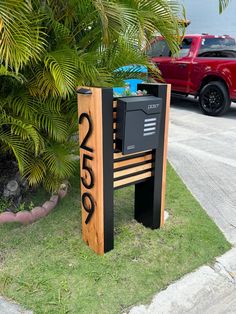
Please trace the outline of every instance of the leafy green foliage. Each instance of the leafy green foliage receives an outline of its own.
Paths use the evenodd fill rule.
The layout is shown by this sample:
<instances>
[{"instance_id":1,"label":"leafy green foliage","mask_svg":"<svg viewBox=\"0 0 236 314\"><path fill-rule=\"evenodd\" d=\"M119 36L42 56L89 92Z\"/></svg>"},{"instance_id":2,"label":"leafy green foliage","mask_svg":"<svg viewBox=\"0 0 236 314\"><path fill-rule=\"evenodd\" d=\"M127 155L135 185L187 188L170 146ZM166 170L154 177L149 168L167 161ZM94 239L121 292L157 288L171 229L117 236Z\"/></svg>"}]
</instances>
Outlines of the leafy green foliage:
<instances>
[{"instance_id":1,"label":"leafy green foliage","mask_svg":"<svg viewBox=\"0 0 236 314\"><path fill-rule=\"evenodd\" d=\"M75 93L75 88L82 85L111 86L122 84L124 78L141 75L134 71L126 72L114 70L120 67L132 64L138 64L147 66L158 74L158 72L148 60L143 49L156 33L163 34L173 52L178 51L183 29L180 22L182 15L181 8L177 1L159 0L80 0L6 0L0 2L0 116L0 153L12 152L18 162L20 171L28 180L31 185L43 183L46 188L51 191L55 190L61 181L70 177L75 169L73 154L76 145L72 139L77 131L77 107Z\"/></svg>"},{"instance_id":2,"label":"leafy green foliage","mask_svg":"<svg viewBox=\"0 0 236 314\"><path fill-rule=\"evenodd\" d=\"M231 0L219 0L219 12L222 13L225 8L229 5L230 1Z\"/></svg>"},{"instance_id":3,"label":"leafy green foliage","mask_svg":"<svg viewBox=\"0 0 236 314\"><path fill-rule=\"evenodd\" d=\"M1 198L0 199L0 213L4 212L10 205L9 201L5 200L7 199Z\"/></svg>"},{"instance_id":4,"label":"leafy green foliage","mask_svg":"<svg viewBox=\"0 0 236 314\"><path fill-rule=\"evenodd\" d=\"M44 34L43 33L40 26L40 16L32 9L31 1L19 0L8 0L0 2L0 53L1 57L4 61L3 64L7 67L13 68L17 71L24 66L31 58L35 60L39 59L39 55L43 52L45 44Z\"/></svg>"}]
</instances>

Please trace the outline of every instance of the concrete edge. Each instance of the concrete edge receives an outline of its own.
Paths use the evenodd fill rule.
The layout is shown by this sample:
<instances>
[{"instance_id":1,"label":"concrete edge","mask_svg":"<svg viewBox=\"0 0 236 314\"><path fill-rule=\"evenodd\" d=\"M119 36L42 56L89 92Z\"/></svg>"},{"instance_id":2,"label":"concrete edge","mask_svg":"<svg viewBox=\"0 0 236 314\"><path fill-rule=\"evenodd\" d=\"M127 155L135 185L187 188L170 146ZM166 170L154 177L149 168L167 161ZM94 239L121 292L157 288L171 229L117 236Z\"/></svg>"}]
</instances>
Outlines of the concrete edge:
<instances>
[{"instance_id":1,"label":"concrete edge","mask_svg":"<svg viewBox=\"0 0 236 314\"><path fill-rule=\"evenodd\" d=\"M0 313L3 314L33 314L33 312L24 309L13 301L11 300L9 300L0 296Z\"/></svg>"},{"instance_id":2,"label":"concrete edge","mask_svg":"<svg viewBox=\"0 0 236 314\"><path fill-rule=\"evenodd\" d=\"M204 312L205 309L224 295L228 293L236 292L236 246L220 257L217 257L215 263L212 267L204 265L195 271L186 275L182 278L169 286L164 290L155 295L149 305L141 305L133 307L130 311L125 313L134 314L173 313L177 314L190 313L199 313Z\"/></svg>"}]
</instances>

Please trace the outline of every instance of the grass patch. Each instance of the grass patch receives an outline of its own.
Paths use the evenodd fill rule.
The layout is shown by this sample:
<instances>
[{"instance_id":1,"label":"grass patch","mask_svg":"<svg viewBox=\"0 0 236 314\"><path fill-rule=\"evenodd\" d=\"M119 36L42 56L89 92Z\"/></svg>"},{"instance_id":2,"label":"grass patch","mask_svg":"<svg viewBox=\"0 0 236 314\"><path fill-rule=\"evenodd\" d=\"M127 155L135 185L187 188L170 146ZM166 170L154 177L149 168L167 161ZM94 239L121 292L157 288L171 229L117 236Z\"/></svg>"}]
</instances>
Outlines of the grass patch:
<instances>
[{"instance_id":1,"label":"grass patch","mask_svg":"<svg viewBox=\"0 0 236 314\"><path fill-rule=\"evenodd\" d=\"M170 218L162 229L153 231L144 227L133 220L133 187L119 190L115 195L115 249L103 257L97 256L81 241L81 210L80 205L79 176L75 178L69 195L61 203L54 212L47 217L27 227L21 227L12 225L1 226L0 233L1 242L0 247L0 294L11 298L37 313L91 313L119 313L133 304L150 301L152 295L183 275L206 263L213 263L214 257L222 254L229 249L230 245L216 226L210 219L186 188L172 168L168 165L167 202L167 208L170 214Z\"/></svg>"}]
</instances>

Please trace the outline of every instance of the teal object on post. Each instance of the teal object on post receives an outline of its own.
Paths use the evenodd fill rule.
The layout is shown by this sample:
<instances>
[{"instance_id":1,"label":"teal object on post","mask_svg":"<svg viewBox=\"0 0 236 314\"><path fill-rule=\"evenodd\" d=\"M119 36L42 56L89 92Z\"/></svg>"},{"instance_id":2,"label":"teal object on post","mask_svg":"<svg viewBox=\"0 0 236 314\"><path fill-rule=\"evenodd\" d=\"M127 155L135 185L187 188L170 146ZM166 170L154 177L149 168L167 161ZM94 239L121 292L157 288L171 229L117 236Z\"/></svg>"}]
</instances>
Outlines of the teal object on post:
<instances>
[{"instance_id":1,"label":"teal object on post","mask_svg":"<svg viewBox=\"0 0 236 314\"><path fill-rule=\"evenodd\" d=\"M134 77L136 73L141 73L145 74L143 76L147 75L148 71L146 67L145 66L135 65L129 65L131 66L125 66L117 69L114 71L128 71L132 70L136 72L134 72ZM129 87L130 92L133 93L137 92L137 84L139 84L145 81L145 79L135 78L135 77L133 78L124 80L124 81ZM125 91L125 87L114 87L113 90L113 92L119 94L123 94Z\"/></svg>"}]
</instances>

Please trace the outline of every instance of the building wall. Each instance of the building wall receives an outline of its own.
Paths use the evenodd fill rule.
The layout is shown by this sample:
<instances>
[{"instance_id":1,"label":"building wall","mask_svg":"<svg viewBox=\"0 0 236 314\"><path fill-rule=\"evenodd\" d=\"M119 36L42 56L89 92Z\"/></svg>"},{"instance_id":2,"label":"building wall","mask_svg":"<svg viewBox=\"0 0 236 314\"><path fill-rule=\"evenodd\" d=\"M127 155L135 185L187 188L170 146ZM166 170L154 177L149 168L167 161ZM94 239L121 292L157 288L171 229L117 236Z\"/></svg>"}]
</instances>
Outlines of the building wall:
<instances>
[{"instance_id":1,"label":"building wall","mask_svg":"<svg viewBox=\"0 0 236 314\"><path fill-rule=\"evenodd\" d=\"M236 0L232 0L228 8L220 15L219 12L218 0L181 0L184 6L185 6L187 18L191 20L191 24L187 29L187 33L207 33L215 35L220 35L227 34L232 36L236 38Z\"/></svg>"}]
</instances>

